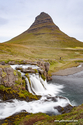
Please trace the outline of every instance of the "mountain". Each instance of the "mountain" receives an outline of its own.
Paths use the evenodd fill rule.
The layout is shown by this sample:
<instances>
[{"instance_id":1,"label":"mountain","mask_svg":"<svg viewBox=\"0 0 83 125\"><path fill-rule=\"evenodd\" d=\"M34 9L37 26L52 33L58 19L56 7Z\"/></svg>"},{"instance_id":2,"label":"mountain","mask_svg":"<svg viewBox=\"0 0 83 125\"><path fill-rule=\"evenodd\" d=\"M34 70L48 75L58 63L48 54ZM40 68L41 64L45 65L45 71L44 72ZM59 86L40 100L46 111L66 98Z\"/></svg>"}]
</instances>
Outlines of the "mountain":
<instances>
[{"instance_id":1,"label":"mountain","mask_svg":"<svg viewBox=\"0 0 83 125\"><path fill-rule=\"evenodd\" d=\"M52 18L47 14L43 12L40 14L40 15L35 18L35 21L27 31L30 32L36 32L40 30L40 29L47 28L52 30L56 29L60 30L59 29L53 22ZM41 32L44 33L44 32L45 31Z\"/></svg>"},{"instance_id":2,"label":"mountain","mask_svg":"<svg viewBox=\"0 0 83 125\"><path fill-rule=\"evenodd\" d=\"M43 12L41 14L36 17L34 22L30 27L30 28L18 36L14 38L7 42L8 43L20 44L24 45L33 46L42 46L46 47L44 46L51 47L63 48L66 47L83 47L83 43L79 41L74 38L70 37L61 31L57 25L55 25L51 17L47 14Z\"/></svg>"}]
</instances>

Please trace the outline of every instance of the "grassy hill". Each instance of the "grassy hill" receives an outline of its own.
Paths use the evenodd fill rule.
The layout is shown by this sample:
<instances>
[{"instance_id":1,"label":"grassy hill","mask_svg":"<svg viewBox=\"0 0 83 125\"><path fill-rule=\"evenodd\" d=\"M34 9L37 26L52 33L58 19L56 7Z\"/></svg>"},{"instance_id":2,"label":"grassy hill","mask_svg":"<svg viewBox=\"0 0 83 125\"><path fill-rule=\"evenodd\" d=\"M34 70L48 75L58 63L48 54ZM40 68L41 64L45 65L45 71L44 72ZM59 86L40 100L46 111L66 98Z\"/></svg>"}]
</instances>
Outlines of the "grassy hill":
<instances>
[{"instance_id":1,"label":"grassy hill","mask_svg":"<svg viewBox=\"0 0 83 125\"><path fill-rule=\"evenodd\" d=\"M53 22L51 17L47 14L43 12L38 16L37 16L34 22L28 30L27 30L23 33L7 42L8 43L20 44L29 46L33 46L38 47L36 46L51 47L61 48L68 47L83 47L83 43L79 41L74 38L70 37L61 31L58 26L56 26Z\"/></svg>"},{"instance_id":2,"label":"grassy hill","mask_svg":"<svg viewBox=\"0 0 83 125\"><path fill-rule=\"evenodd\" d=\"M52 30L48 28L42 28L44 29L39 29L39 30L35 32L37 33L28 33L27 31L18 36L14 38L7 42L9 43L20 44L30 46L35 46L35 47L39 46L42 47L40 46L49 47L55 47L59 48L70 47L83 47L83 43L79 41L74 38L72 38L68 36L59 30L57 29L56 31L56 29L52 31Z\"/></svg>"}]
</instances>

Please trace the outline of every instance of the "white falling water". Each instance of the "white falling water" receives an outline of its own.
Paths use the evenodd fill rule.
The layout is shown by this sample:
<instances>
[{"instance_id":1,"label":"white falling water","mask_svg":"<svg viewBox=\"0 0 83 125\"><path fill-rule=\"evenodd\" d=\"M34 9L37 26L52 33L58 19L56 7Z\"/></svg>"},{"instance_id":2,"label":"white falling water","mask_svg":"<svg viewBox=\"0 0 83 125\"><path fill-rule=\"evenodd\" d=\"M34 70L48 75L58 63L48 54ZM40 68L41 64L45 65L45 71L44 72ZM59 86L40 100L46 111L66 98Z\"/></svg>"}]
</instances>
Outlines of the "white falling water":
<instances>
[{"instance_id":1,"label":"white falling water","mask_svg":"<svg viewBox=\"0 0 83 125\"><path fill-rule=\"evenodd\" d=\"M25 110L30 113L36 113L40 112L44 113L49 112L53 112L53 114L60 114L57 109L54 109L54 107L61 106L61 107L65 107L69 102L68 100L64 98L60 99L59 97L56 97L56 101L54 101L49 97L48 99L48 95L46 98L46 96L42 96L42 98L40 100L36 101L28 102L24 101L20 101L15 99L10 103L11 102L1 102L0 105L0 119L3 119L14 114L15 113L17 113L23 110Z\"/></svg>"},{"instance_id":2,"label":"white falling water","mask_svg":"<svg viewBox=\"0 0 83 125\"><path fill-rule=\"evenodd\" d=\"M42 96L40 100L28 102L24 101L20 101L15 99L11 102L2 102L1 100L0 105L0 119L3 119L14 114L15 113L19 112L23 110L25 110L30 113L35 113L42 112L44 113L49 112L53 112L53 114L60 114L57 109L53 108L59 106L64 107L70 103L68 99L64 98L60 98L57 96L61 91L62 93L62 90L63 86L61 85L55 84L57 85L49 84L47 83L45 79L45 81L37 74L30 74L29 77L31 82L29 83L28 79L25 77L27 83L28 91L33 94L40 95ZM12 68L18 67L17 66L17 65L13 65ZM35 67L33 68L39 68L37 67L33 66ZM22 75L24 75L23 72Z\"/></svg>"},{"instance_id":3,"label":"white falling water","mask_svg":"<svg viewBox=\"0 0 83 125\"><path fill-rule=\"evenodd\" d=\"M34 93L33 92L36 94L37 95L50 95L54 96L58 94L58 93L62 91L60 90L64 87L62 85L58 85L48 84L46 80L45 81L37 74L38 75L34 74L29 76L31 83L31 87L30 91L28 92ZM30 85L28 81L27 86L28 84L30 89ZM31 89L32 89L34 91L32 92Z\"/></svg>"}]
</instances>

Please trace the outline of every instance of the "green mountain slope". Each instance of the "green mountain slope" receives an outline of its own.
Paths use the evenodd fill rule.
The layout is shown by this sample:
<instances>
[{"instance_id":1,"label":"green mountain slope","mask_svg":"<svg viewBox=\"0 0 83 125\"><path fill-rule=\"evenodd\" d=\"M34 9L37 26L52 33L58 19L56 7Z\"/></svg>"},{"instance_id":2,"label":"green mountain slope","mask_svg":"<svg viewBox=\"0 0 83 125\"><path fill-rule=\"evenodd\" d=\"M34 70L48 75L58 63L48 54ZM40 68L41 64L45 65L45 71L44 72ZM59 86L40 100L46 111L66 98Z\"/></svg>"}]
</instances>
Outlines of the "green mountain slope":
<instances>
[{"instance_id":1,"label":"green mountain slope","mask_svg":"<svg viewBox=\"0 0 83 125\"><path fill-rule=\"evenodd\" d=\"M44 46L53 47L61 48L66 47L83 47L83 43L79 41L74 38L70 37L61 31L53 22L51 17L47 14L43 12L40 15L35 18L35 22L32 24L30 28L18 36L14 38L7 42L8 43L21 44L31 46L42 46L46 47Z\"/></svg>"}]
</instances>

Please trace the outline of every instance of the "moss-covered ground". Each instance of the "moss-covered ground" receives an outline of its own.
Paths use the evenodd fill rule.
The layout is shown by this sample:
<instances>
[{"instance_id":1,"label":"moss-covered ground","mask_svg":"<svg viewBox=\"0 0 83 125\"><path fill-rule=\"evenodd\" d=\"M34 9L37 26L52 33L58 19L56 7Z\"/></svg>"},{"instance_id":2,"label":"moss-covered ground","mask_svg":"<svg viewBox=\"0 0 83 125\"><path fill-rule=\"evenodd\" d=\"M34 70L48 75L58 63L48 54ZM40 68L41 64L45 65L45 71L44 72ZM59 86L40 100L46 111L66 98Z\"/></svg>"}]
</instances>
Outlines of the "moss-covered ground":
<instances>
[{"instance_id":1,"label":"moss-covered ground","mask_svg":"<svg viewBox=\"0 0 83 125\"><path fill-rule=\"evenodd\" d=\"M26 90L25 91L25 87L21 85L17 85L16 83L16 85L9 87L5 87L4 85L0 85L0 97L3 101L11 99L15 99L16 98L17 99L29 101L34 100L38 100L38 97L35 95L33 95Z\"/></svg>"}]
</instances>

